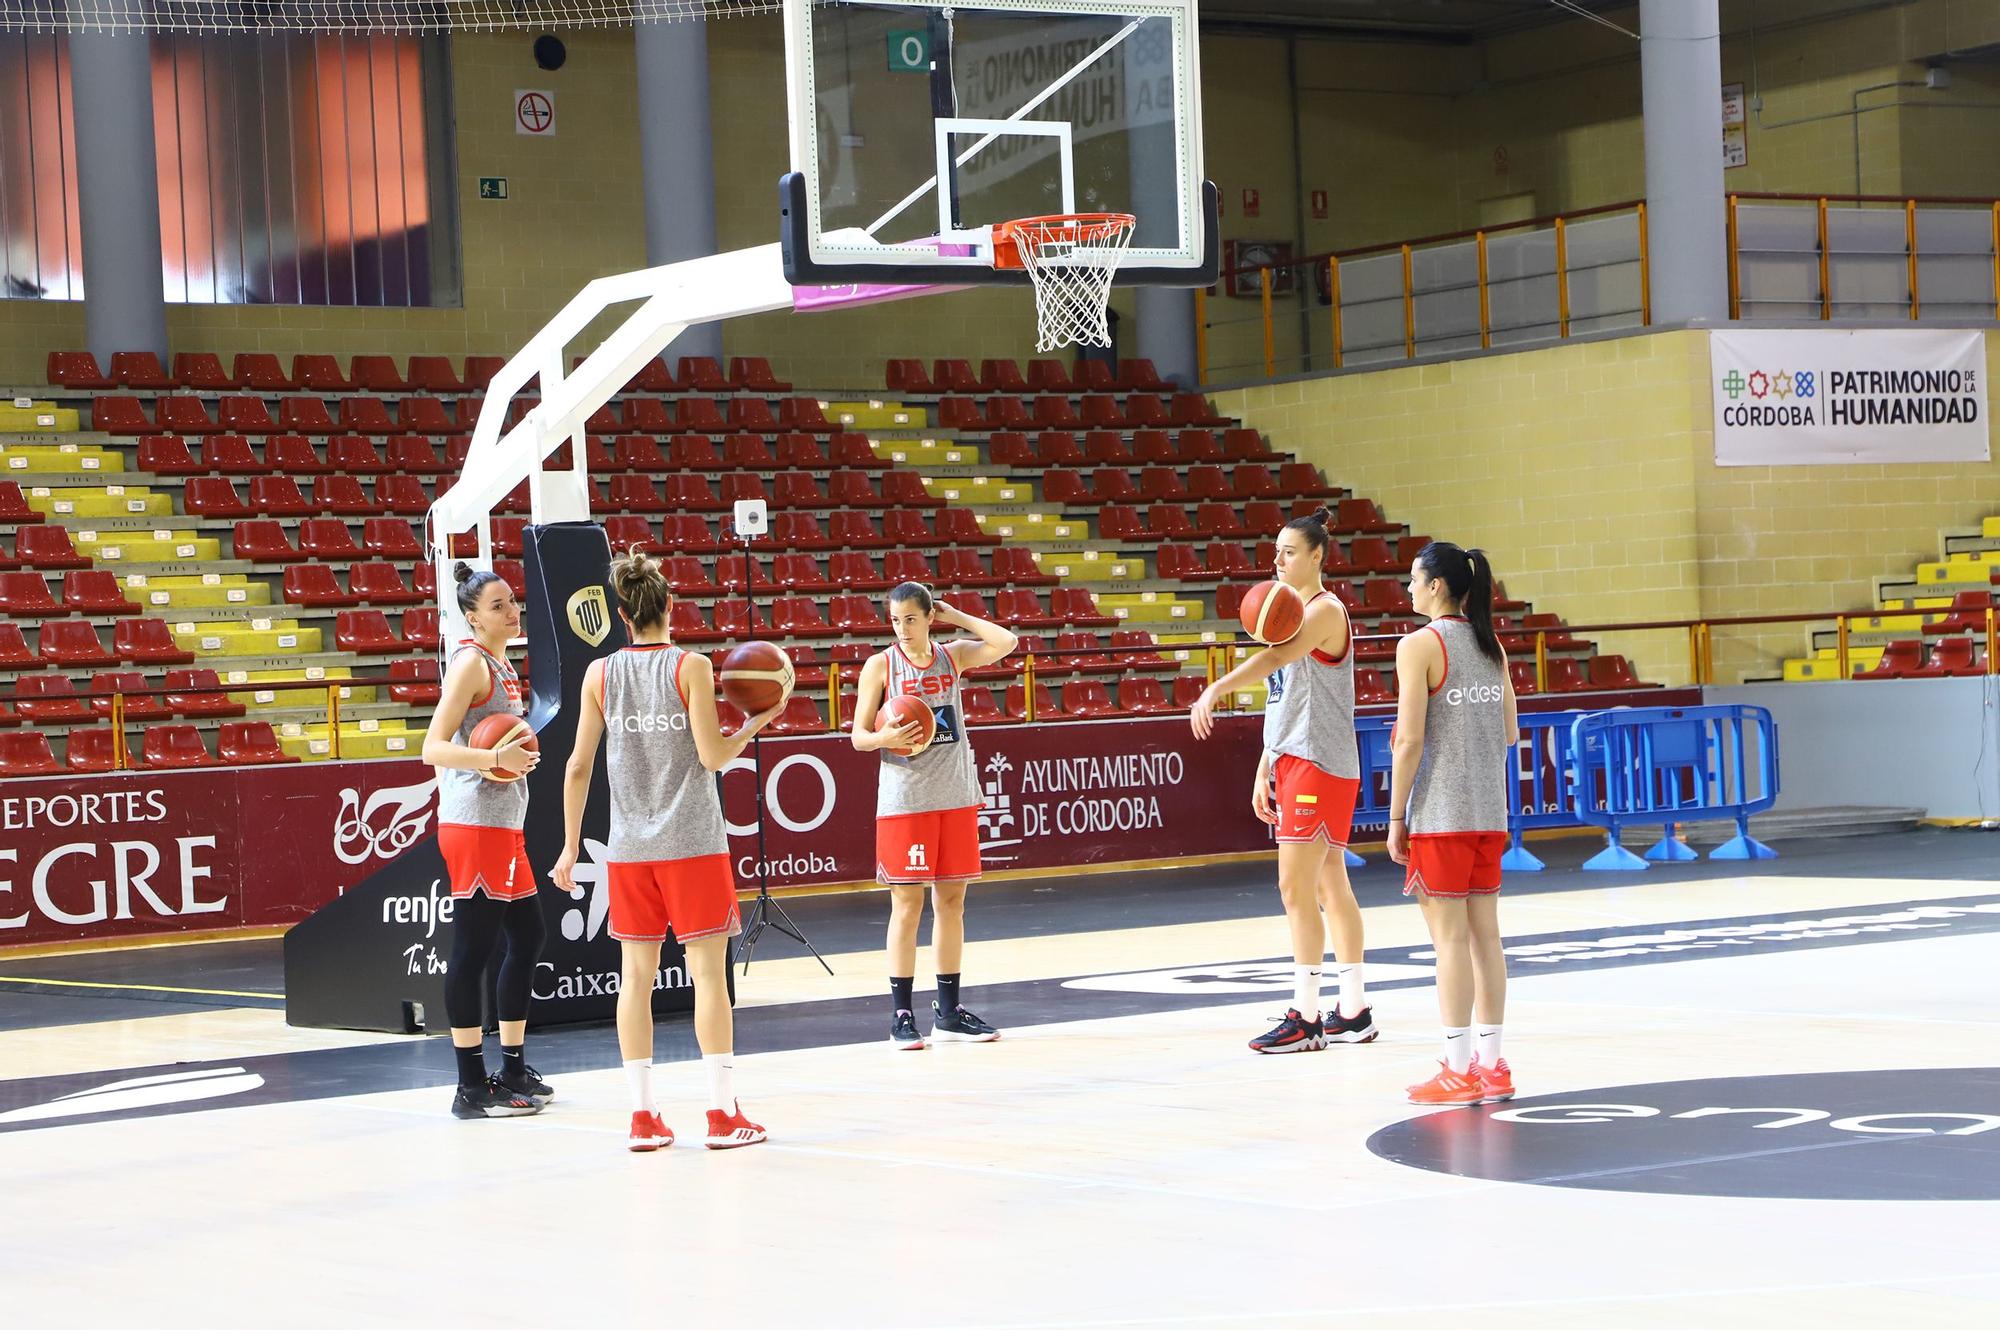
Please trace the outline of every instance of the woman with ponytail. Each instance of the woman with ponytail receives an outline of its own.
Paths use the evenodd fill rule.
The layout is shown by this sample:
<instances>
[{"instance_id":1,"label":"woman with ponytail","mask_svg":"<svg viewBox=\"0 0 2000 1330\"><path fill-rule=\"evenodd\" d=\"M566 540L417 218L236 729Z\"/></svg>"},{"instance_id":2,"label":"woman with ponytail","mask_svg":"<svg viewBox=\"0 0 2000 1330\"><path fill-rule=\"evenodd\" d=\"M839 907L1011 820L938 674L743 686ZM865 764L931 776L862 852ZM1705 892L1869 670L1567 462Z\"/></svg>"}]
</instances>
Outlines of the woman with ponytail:
<instances>
[{"instance_id":1,"label":"woman with ponytail","mask_svg":"<svg viewBox=\"0 0 2000 1330\"><path fill-rule=\"evenodd\" d=\"M458 1064L458 1086L451 1110L463 1119L533 1114L553 1098L553 1091L524 1060L525 1025L533 970L546 936L523 831L529 795L526 776L541 759L526 746L526 728L494 750L471 746L472 731L486 716L525 714L521 681L506 657L507 644L520 632L520 607L504 579L461 562L455 568L457 603L472 633L452 647L437 706L424 741L422 759L437 769L439 841L454 901L452 950L445 984L445 1005ZM495 987L503 1069L497 1077L488 1077L483 1054L482 976L503 936L506 946Z\"/></svg>"},{"instance_id":2,"label":"woman with ponytail","mask_svg":"<svg viewBox=\"0 0 2000 1330\"><path fill-rule=\"evenodd\" d=\"M1388 847L1393 861L1406 866L1405 894L1418 897L1437 954L1437 992L1444 1028L1444 1057L1437 1075L1408 1091L1411 1103L1434 1106L1468 1105L1512 1099L1515 1089L1500 1045L1507 973L1496 913L1510 804L1505 750L1518 739L1517 706L1505 656L1492 624L1493 576L1486 552L1433 541L1415 556L1409 588L1413 608L1431 622L1403 638L1397 649L1398 715L1392 740L1393 766Z\"/></svg>"},{"instance_id":3,"label":"woman with ponytail","mask_svg":"<svg viewBox=\"0 0 2000 1330\"><path fill-rule=\"evenodd\" d=\"M718 717L712 664L706 656L673 645L669 630L672 596L659 564L636 547L612 564L611 579L630 645L588 665L582 684L574 747L564 773L565 846L552 873L557 885L576 896L575 868L580 849L582 822L599 746L607 735L610 812L605 888L609 893L609 932L621 943L622 963L616 1013L618 1039L633 1106L627 1149L645 1153L673 1144L674 1136L656 1111L651 1076L654 1039L652 1004L662 946L670 929L684 949L695 998L694 1027L709 1085L707 1148L728 1149L763 1142L766 1130L743 1115L733 1092L733 1024L727 980L728 940L741 931L725 825L714 775L736 759L757 733L783 712L790 691L731 735L722 734Z\"/></svg>"},{"instance_id":4,"label":"woman with ponytail","mask_svg":"<svg viewBox=\"0 0 2000 1330\"><path fill-rule=\"evenodd\" d=\"M1284 643L1266 648L1211 684L1193 706L1191 724L1196 739L1210 736L1216 703L1247 684L1269 679L1262 754L1249 799L1254 815L1277 830L1279 892L1291 935L1295 982L1294 1003L1274 1029L1249 1041L1255 1053L1286 1053L1321 1049L1329 1043L1366 1043L1379 1034L1363 991L1363 922L1347 876L1345 855L1358 788L1359 765L1354 720L1354 672L1350 627L1343 603L1321 584L1331 511L1323 507L1313 514L1288 521L1277 536L1274 575L1298 593L1307 606L1300 630ZM1331 929L1339 987L1338 1010L1322 1014L1319 991L1327 929Z\"/></svg>"}]
</instances>

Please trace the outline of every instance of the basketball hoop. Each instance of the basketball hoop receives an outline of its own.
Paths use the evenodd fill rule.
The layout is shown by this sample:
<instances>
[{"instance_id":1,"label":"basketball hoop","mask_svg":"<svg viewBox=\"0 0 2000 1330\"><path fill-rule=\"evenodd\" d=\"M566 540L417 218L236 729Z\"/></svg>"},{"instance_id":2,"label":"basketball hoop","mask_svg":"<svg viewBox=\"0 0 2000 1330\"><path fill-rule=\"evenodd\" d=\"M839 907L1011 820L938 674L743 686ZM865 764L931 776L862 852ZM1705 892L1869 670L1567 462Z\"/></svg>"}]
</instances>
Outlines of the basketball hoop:
<instances>
[{"instance_id":1,"label":"basketball hoop","mask_svg":"<svg viewBox=\"0 0 2000 1330\"><path fill-rule=\"evenodd\" d=\"M996 269L1025 269L1036 286L1038 326L1036 351L1044 353L1069 345L1110 346L1106 317L1110 287L1125 256L1136 220L1131 214L1100 213L1040 216L999 223L994 228L993 265Z\"/></svg>"}]
</instances>

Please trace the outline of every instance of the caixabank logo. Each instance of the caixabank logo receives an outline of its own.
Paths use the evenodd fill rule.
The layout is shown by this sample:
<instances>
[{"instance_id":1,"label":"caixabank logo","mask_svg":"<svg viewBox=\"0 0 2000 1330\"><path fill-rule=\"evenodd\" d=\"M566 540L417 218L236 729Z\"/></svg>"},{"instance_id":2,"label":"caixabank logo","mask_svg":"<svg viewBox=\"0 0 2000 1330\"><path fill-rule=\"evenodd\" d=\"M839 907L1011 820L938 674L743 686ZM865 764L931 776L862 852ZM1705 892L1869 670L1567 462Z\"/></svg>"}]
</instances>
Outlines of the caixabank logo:
<instances>
[{"instance_id":1,"label":"caixabank logo","mask_svg":"<svg viewBox=\"0 0 2000 1330\"><path fill-rule=\"evenodd\" d=\"M1411 1167L1477 1179L1590 1190L1751 1198L1831 1200L2000 1200L2000 1067L1850 1071L1708 1079L1590 1089L1419 1116L1382 1129L1367 1144L1376 1155Z\"/></svg>"}]
</instances>

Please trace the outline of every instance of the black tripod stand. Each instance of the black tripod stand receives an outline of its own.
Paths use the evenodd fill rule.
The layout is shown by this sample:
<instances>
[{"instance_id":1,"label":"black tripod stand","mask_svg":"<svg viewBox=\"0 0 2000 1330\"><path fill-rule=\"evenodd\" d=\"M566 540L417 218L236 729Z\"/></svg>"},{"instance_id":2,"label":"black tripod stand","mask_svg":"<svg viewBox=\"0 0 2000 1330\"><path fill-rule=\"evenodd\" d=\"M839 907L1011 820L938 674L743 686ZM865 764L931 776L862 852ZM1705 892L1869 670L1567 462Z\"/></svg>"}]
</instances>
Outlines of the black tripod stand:
<instances>
[{"instance_id":1,"label":"black tripod stand","mask_svg":"<svg viewBox=\"0 0 2000 1330\"><path fill-rule=\"evenodd\" d=\"M764 931L770 928L798 942L832 975L831 967L769 891L764 809L764 770L761 758L762 730L752 738L757 854L758 895L750 910L738 945L736 957L747 974L756 944ZM754 566L751 543L763 528L763 515L761 511L749 530L740 513L735 527L744 549L746 624L755 632L755 610L753 588Z\"/></svg>"}]
</instances>

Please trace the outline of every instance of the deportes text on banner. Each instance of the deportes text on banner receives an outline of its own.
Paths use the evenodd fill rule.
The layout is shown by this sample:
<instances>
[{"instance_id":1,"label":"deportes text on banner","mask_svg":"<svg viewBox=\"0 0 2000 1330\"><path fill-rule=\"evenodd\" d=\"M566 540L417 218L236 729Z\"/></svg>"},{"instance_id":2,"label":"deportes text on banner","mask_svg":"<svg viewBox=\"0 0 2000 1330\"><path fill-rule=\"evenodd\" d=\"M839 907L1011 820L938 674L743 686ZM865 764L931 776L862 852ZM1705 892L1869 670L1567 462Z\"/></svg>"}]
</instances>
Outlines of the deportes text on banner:
<instances>
[{"instance_id":1,"label":"deportes text on banner","mask_svg":"<svg viewBox=\"0 0 2000 1330\"><path fill-rule=\"evenodd\" d=\"M1976 330L1813 330L1716 330L1710 336L1716 464L1723 466L1989 461L1984 334Z\"/></svg>"}]
</instances>

